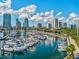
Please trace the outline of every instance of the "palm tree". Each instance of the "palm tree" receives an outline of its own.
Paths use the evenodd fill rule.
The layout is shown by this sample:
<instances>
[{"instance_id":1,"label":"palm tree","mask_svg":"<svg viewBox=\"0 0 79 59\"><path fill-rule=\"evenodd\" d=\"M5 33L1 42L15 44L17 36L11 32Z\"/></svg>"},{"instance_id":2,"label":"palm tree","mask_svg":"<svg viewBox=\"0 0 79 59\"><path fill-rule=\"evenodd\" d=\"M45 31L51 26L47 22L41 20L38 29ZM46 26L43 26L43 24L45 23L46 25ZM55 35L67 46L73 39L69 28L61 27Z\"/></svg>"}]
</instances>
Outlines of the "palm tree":
<instances>
[{"instance_id":1,"label":"palm tree","mask_svg":"<svg viewBox=\"0 0 79 59\"><path fill-rule=\"evenodd\" d=\"M75 49L75 46L72 44L70 44L70 45L66 47L66 50L70 56L74 59L74 53L73 53Z\"/></svg>"}]
</instances>

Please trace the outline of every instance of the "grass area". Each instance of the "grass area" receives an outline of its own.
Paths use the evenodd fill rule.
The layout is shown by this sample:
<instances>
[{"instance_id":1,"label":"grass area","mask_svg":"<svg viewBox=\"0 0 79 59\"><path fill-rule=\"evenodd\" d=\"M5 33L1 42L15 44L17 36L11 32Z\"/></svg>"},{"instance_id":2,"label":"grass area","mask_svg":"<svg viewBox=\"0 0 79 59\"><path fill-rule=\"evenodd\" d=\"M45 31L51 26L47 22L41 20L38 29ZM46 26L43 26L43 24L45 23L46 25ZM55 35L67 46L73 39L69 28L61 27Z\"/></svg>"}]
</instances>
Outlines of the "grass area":
<instances>
[{"instance_id":1,"label":"grass area","mask_svg":"<svg viewBox=\"0 0 79 59\"><path fill-rule=\"evenodd\" d=\"M73 39L74 39L78 46L79 48L79 37L77 37L76 30L77 29L73 29L65 28L67 29L63 29L55 30L61 33L62 34L63 33L68 35L66 36L71 36L72 38Z\"/></svg>"},{"instance_id":2,"label":"grass area","mask_svg":"<svg viewBox=\"0 0 79 59\"><path fill-rule=\"evenodd\" d=\"M72 56L67 56L63 59L73 59Z\"/></svg>"}]
</instances>

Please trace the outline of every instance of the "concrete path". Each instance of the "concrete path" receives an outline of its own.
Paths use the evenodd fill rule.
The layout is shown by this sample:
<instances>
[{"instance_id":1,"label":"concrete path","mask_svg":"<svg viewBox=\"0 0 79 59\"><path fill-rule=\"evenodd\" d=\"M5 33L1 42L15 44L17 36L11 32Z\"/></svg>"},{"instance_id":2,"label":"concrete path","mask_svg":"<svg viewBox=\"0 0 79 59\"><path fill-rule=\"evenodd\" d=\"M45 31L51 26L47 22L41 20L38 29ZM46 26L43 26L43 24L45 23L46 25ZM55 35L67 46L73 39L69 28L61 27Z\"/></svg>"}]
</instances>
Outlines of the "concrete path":
<instances>
[{"instance_id":1,"label":"concrete path","mask_svg":"<svg viewBox=\"0 0 79 59\"><path fill-rule=\"evenodd\" d=\"M79 52L79 48L76 43L75 40L70 37L69 36L68 41L69 41L71 45L72 43L75 47L75 49L74 54L78 54Z\"/></svg>"}]
</instances>

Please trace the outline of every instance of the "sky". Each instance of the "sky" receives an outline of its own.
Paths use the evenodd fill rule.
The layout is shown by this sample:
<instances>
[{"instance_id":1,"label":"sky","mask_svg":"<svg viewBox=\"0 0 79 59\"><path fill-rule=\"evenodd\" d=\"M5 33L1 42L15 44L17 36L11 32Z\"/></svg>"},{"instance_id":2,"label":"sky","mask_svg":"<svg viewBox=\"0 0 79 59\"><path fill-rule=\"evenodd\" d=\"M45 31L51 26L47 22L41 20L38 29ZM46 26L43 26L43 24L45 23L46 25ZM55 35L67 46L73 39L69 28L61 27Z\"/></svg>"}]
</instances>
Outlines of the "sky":
<instances>
[{"instance_id":1,"label":"sky","mask_svg":"<svg viewBox=\"0 0 79 59\"><path fill-rule=\"evenodd\" d=\"M39 12L53 10L51 9L55 10L55 13L62 12L63 14L61 15L67 16L69 16L67 15L71 12L74 12L78 14L79 14L79 0L12 0L12 8L15 9L15 10L20 8L24 6L29 6L27 5L33 4L37 5L37 11Z\"/></svg>"},{"instance_id":2,"label":"sky","mask_svg":"<svg viewBox=\"0 0 79 59\"><path fill-rule=\"evenodd\" d=\"M37 6L36 12L43 12L47 11L54 10L54 14L55 16L58 12L62 12L62 16L67 17L68 17L69 14L73 12L77 14L79 14L79 0L12 0L11 3L11 9L16 10L18 10L29 5L33 4ZM12 23L15 24L15 20L12 20ZM0 22L0 26L2 24L2 20ZM15 17L14 15L13 18L11 19L16 19L14 17ZM3 1L1 0L0 0L1 2ZM23 21L22 19L21 21ZM1 19L3 18L0 18Z\"/></svg>"}]
</instances>

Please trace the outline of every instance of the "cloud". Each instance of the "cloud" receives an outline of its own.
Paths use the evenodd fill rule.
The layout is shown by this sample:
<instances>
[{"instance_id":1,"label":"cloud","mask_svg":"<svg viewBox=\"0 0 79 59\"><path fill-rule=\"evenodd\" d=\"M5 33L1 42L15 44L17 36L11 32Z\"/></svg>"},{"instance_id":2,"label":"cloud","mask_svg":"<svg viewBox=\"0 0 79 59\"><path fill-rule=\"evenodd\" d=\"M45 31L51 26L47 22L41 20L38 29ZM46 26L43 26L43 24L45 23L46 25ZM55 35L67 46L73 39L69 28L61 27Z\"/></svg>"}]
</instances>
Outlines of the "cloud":
<instances>
[{"instance_id":1,"label":"cloud","mask_svg":"<svg viewBox=\"0 0 79 59\"><path fill-rule=\"evenodd\" d=\"M45 22L50 21L51 22L54 17L53 13L54 11L53 10L51 11L42 12L38 13L31 18L33 20L41 20Z\"/></svg>"},{"instance_id":2,"label":"cloud","mask_svg":"<svg viewBox=\"0 0 79 59\"><path fill-rule=\"evenodd\" d=\"M63 17L58 17L58 20L62 20L66 19L62 16Z\"/></svg>"},{"instance_id":3,"label":"cloud","mask_svg":"<svg viewBox=\"0 0 79 59\"><path fill-rule=\"evenodd\" d=\"M2 0L4 1L0 2L0 15L5 14L3 13L8 13L13 14L14 12L13 8L12 10L11 7L11 0Z\"/></svg>"},{"instance_id":4,"label":"cloud","mask_svg":"<svg viewBox=\"0 0 79 59\"><path fill-rule=\"evenodd\" d=\"M58 12L56 16L60 16L62 13L63 12Z\"/></svg>"},{"instance_id":5,"label":"cloud","mask_svg":"<svg viewBox=\"0 0 79 59\"><path fill-rule=\"evenodd\" d=\"M0 2L0 14L7 13L14 14L18 14L19 16L19 18L27 18L37 20L41 20L45 19L43 20L48 21L52 19L53 17L54 10L44 12L38 13L35 15L34 15L36 11L37 7L35 4L34 6L34 4L23 7L18 10L15 10L11 9L11 0L5 0L2 2ZM58 15L62 13L60 12L59 12Z\"/></svg>"},{"instance_id":6,"label":"cloud","mask_svg":"<svg viewBox=\"0 0 79 59\"><path fill-rule=\"evenodd\" d=\"M11 0L6 0L2 2L0 2L0 13L2 13L11 8Z\"/></svg>"},{"instance_id":7,"label":"cloud","mask_svg":"<svg viewBox=\"0 0 79 59\"><path fill-rule=\"evenodd\" d=\"M41 11L40 16L45 16L44 12L42 12Z\"/></svg>"},{"instance_id":8,"label":"cloud","mask_svg":"<svg viewBox=\"0 0 79 59\"><path fill-rule=\"evenodd\" d=\"M12 9L8 9L4 12L2 13L6 13L13 14L14 12L14 10Z\"/></svg>"},{"instance_id":9,"label":"cloud","mask_svg":"<svg viewBox=\"0 0 79 59\"><path fill-rule=\"evenodd\" d=\"M43 18L45 23L46 22L48 21L48 22L52 21L54 17L53 13L54 11L52 9L51 11L47 11L45 12L45 16Z\"/></svg>"},{"instance_id":10,"label":"cloud","mask_svg":"<svg viewBox=\"0 0 79 59\"><path fill-rule=\"evenodd\" d=\"M77 14L72 12L72 13L69 14L70 19L71 18L74 18L78 16Z\"/></svg>"},{"instance_id":11,"label":"cloud","mask_svg":"<svg viewBox=\"0 0 79 59\"><path fill-rule=\"evenodd\" d=\"M44 18L40 16L40 13L36 13L38 14L32 16L31 19L32 20L38 21L43 19Z\"/></svg>"},{"instance_id":12,"label":"cloud","mask_svg":"<svg viewBox=\"0 0 79 59\"><path fill-rule=\"evenodd\" d=\"M72 21L79 16L75 13L73 11L71 14L70 12L68 19L67 17L67 22L71 22Z\"/></svg>"},{"instance_id":13,"label":"cloud","mask_svg":"<svg viewBox=\"0 0 79 59\"><path fill-rule=\"evenodd\" d=\"M52 14L54 14L54 10L43 12L37 13L35 14L37 8L36 4L35 6L34 4L23 7L17 10L15 10L11 9L11 3L12 5L11 0L5 0L2 2L0 2L0 14L6 13L15 14L19 15L19 18L28 18L36 21L41 20L46 21L44 22L49 21L53 21L51 20L55 18L56 17ZM56 16L62 15L61 14L62 12L59 12ZM60 19L62 19L61 17Z\"/></svg>"},{"instance_id":14,"label":"cloud","mask_svg":"<svg viewBox=\"0 0 79 59\"><path fill-rule=\"evenodd\" d=\"M51 14L55 13L54 12L54 10L51 10Z\"/></svg>"},{"instance_id":15,"label":"cloud","mask_svg":"<svg viewBox=\"0 0 79 59\"><path fill-rule=\"evenodd\" d=\"M35 5L31 5L24 7L18 10L18 12L22 13L26 13L30 14L35 12L36 11L36 7L38 6Z\"/></svg>"},{"instance_id":16,"label":"cloud","mask_svg":"<svg viewBox=\"0 0 79 59\"><path fill-rule=\"evenodd\" d=\"M7 13L14 14L18 14L20 18L27 18L31 16L31 15L35 13L37 6L32 4L33 5L31 5L24 7L20 8L19 10L15 10L11 9L11 0L5 0L2 2L0 2L0 14Z\"/></svg>"},{"instance_id":17,"label":"cloud","mask_svg":"<svg viewBox=\"0 0 79 59\"><path fill-rule=\"evenodd\" d=\"M51 14L51 12L47 11L45 12L45 16L50 16Z\"/></svg>"},{"instance_id":18,"label":"cloud","mask_svg":"<svg viewBox=\"0 0 79 59\"><path fill-rule=\"evenodd\" d=\"M21 18L25 18L23 19L28 18L30 17L26 14L22 14L18 17Z\"/></svg>"},{"instance_id":19,"label":"cloud","mask_svg":"<svg viewBox=\"0 0 79 59\"><path fill-rule=\"evenodd\" d=\"M35 13L37 6L32 4L32 5L27 6L20 9L14 12L16 14L20 15L21 18L25 18L29 17L33 14Z\"/></svg>"}]
</instances>

